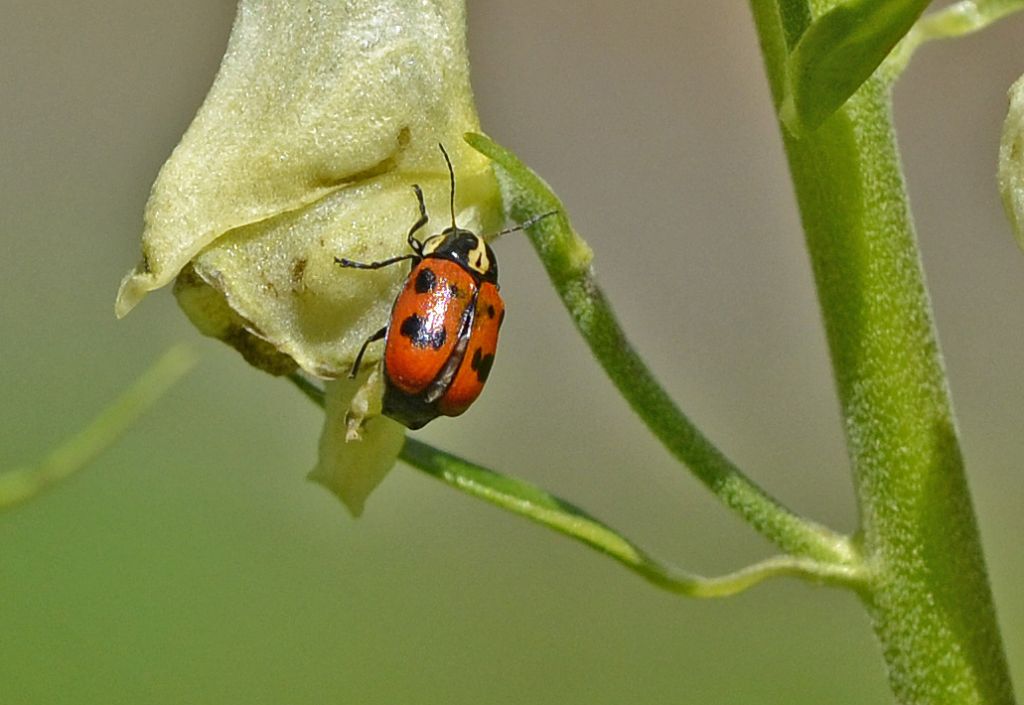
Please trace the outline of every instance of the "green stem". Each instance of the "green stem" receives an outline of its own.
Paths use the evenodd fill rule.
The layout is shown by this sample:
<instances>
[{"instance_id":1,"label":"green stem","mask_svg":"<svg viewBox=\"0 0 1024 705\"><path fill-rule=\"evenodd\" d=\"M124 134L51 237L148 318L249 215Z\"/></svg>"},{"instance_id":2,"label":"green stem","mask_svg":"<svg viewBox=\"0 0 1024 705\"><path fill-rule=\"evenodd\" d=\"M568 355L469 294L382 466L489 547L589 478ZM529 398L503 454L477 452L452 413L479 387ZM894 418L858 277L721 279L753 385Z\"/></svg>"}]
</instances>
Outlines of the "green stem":
<instances>
[{"instance_id":1,"label":"green stem","mask_svg":"<svg viewBox=\"0 0 1024 705\"><path fill-rule=\"evenodd\" d=\"M458 490L491 503L555 530L604 553L660 588L689 597L707 598L731 596L770 578L782 576L800 577L814 582L857 588L862 587L865 576L860 568L786 556L773 557L729 574L710 578L678 570L655 559L627 539L581 509L523 481L501 475L408 437L399 457L407 463Z\"/></svg>"},{"instance_id":2,"label":"green stem","mask_svg":"<svg viewBox=\"0 0 1024 705\"><path fill-rule=\"evenodd\" d=\"M148 408L195 364L194 354L185 345L178 345L170 349L135 381L133 385L94 419L90 424L56 448L38 466L18 468L0 474L0 509L6 509L33 498L79 470L121 436L138 418Z\"/></svg>"},{"instance_id":3,"label":"green stem","mask_svg":"<svg viewBox=\"0 0 1024 705\"><path fill-rule=\"evenodd\" d=\"M543 182L508 151L481 135L466 135L470 144L494 161L506 204L513 218L522 222L533 214L556 210L561 215L539 221L528 233L560 297L585 341L623 397L666 448L695 474L719 499L745 519L750 525L789 554L832 564L859 565L859 555L849 539L790 511L753 482L710 441L674 403L630 344L589 267L590 251L570 227L564 208Z\"/></svg>"},{"instance_id":4,"label":"green stem","mask_svg":"<svg viewBox=\"0 0 1024 705\"><path fill-rule=\"evenodd\" d=\"M1013 695L960 453L954 421L893 132L888 84L877 74L817 130L796 138L782 129L828 338L860 511L862 547L874 577L863 592L889 671L890 683L901 703L1013 703ZM812 9L802 0L751 0L777 110L781 101L789 39L800 35Z\"/></svg>"},{"instance_id":5,"label":"green stem","mask_svg":"<svg viewBox=\"0 0 1024 705\"><path fill-rule=\"evenodd\" d=\"M409 465L468 495L484 500L570 537L612 558L658 587L674 593L697 598L725 597L733 595L773 577L798 577L812 582L855 589L862 589L868 579L865 567L861 562L835 563L785 555L769 558L729 574L710 578L682 571L656 560L634 543L578 507L522 480L497 473L407 436L399 457ZM322 408L326 405L325 391L298 372L287 377L309 399Z\"/></svg>"}]
</instances>

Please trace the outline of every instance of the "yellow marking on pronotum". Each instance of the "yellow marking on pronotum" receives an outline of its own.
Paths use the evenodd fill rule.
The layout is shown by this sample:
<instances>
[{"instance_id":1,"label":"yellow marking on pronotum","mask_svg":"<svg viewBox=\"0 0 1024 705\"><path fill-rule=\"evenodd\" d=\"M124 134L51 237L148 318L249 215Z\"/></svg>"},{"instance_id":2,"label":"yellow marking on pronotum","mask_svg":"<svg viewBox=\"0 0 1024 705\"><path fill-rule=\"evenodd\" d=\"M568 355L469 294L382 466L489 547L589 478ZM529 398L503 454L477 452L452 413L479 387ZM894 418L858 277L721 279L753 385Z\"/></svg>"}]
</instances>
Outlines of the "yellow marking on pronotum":
<instances>
[{"instance_id":1,"label":"yellow marking on pronotum","mask_svg":"<svg viewBox=\"0 0 1024 705\"><path fill-rule=\"evenodd\" d=\"M490 270L491 266L489 258L486 251L486 246L482 238L476 237L476 246L469 252L469 265L477 272L481 274L485 274Z\"/></svg>"}]
</instances>

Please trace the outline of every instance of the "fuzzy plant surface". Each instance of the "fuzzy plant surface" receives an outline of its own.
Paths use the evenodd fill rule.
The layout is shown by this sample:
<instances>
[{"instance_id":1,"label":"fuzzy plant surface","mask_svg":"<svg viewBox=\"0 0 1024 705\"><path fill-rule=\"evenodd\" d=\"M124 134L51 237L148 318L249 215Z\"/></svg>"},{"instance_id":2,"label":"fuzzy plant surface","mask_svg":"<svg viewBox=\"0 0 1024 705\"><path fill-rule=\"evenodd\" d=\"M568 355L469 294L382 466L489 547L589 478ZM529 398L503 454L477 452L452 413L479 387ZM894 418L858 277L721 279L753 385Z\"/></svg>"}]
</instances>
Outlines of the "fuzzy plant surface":
<instances>
[{"instance_id":1,"label":"fuzzy plant surface","mask_svg":"<svg viewBox=\"0 0 1024 705\"><path fill-rule=\"evenodd\" d=\"M230 344L254 367L289 380L326 411L318 464L311 474L358 516L370 494L399 461L471 496L541 524L600 552L662 589L690 597L725 597L773 577L790 576L856 593L873 626L895 699L899 703L1005 705L1015 702L966 477L892 122L892 87L919 44L971 32L1024 7L1024 0L966 0L926 14L928 0L750 0L809 252L831 358L859 514L859 529L847 536L795 513L753 481L706 436L662 388L625 335L593 272L595 253L574 229L566 209L546 183L510 152L481 133L470 89L463 2L459 0L242 0L222 67L199 113L157 178L147 209L141 262L122 282L115 311L126 316L148 292L173 282L178 302L201 332ZM382 413L380 350L370 348L358 379L345 378L363 342L389 310L403 271L343 272L334 259L339 251L363 262L386 258L417 213L412 186L421 186L429 212L446 213L450 186L437 144L450 150L459 189L450 206L459 226L486 234L500 229L503 220L531 224L527 234L578 332L623 398L672 456L729 509L778 548L778 554L724 576L706 577L671 566L575 504L521 480L422 443ZM89 428L41 464L0 476L0 507L22 502L77 469L109 442L189 364L188 354L176 350ZM1024 214L1024 83L1013 88L999 163L1000 189L1019 238Z\"/></svg>"}]
</instances>

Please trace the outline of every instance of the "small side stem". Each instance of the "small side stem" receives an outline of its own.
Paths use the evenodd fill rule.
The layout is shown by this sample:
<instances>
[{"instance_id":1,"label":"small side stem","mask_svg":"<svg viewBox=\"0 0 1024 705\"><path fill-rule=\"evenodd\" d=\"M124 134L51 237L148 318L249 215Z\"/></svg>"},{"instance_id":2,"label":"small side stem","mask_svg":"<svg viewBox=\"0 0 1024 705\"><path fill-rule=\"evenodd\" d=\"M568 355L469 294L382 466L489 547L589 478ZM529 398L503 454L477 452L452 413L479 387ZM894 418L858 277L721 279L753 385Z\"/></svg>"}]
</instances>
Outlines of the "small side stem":
<instances>
[{"instance_id":1,"label":"small side stem","mask_svg":"<svg viewBox=\"0 0 1024 705\"><path fill-rule=\"evenodd\" d=\"M408 437L399 457L408 464L460 491L491 503L559 532L604 553L658 587L677 594L698 598L713 598L731 596L773 577L798 577L814 582L857 589L864 585L866 577L862 566L829 563L789 556L775 556L723 576L707 577L679 570L656 559L617 532L579 508L521 480L499 474Z\"/></svg>"},{"instance_id":2,"label":"small side stem","mask_svg":"<svg viewBox=\"0 0 1024 705\"><path fill-rule=\"evenodd\" d=\"M185 345L177 345L169 350L136 380L133 385L83 429L56 448L38 466L18 468L0 474L0 511L28 501L79 470L116 440L161 396L195 364L194 354Z\"/></svg>"},{"instance_id":3,"label":"small side stem","mask_svg":"<svg viewBox=\"0 0 1024 705\"><path fill-rule=\"evenodd\" d=\"M590 265L590 250L572 229L562 205L543 182L511 153L481 135L470 134L466 139L473 147L493 160L511 217L521 222L538 213L556 210L560 215L542 220L529 229L529 235L561 299L585 341L623 397L665 447L697 476L717 497L746 520L756 530L789 554L833 564L859 565L859 553L849 538L792 512L746 476L690 420L663 389L628 340L595 278Z\"/></svg>"},{"instance_id":4,"label":"small side stem","mask_svg":"<svg viewBox=\"0 0 1024 705\"><path fill-rule=\"evenodd\" d=\"M731 596L773 577L796 577L817 583L862 591L869 578L867 568L861 562L835 563L785 555L770 558L722 576L706 577L683 571L658 561L625 537L574 505L522 480L495 472L407 436L399 456L404 462L462 492L490 503L568 536L610 557L658 587L674 593L696 598L711 598ZM326 400L324 390L300 374L294 373L287 378L308 398L323 409Z\"/></svg>"},{"instance_id":5,"label":"small side stem","mask_svg":"<svg viewBox=\"0 0 1024 705\"><path fill-rule=\"evenodd\" d=\"M633 409L672 455L689 468L725 505L739 514L757 531L788 553L836 563L852 563L857 561L856 551L847 538L819 524L794 513L750 479L705 436L665 392L625 336L606 298L594 279L592 270L570 277L556 283L556 288L583 337L613 383Z\"/></svg>"}]
</instances>

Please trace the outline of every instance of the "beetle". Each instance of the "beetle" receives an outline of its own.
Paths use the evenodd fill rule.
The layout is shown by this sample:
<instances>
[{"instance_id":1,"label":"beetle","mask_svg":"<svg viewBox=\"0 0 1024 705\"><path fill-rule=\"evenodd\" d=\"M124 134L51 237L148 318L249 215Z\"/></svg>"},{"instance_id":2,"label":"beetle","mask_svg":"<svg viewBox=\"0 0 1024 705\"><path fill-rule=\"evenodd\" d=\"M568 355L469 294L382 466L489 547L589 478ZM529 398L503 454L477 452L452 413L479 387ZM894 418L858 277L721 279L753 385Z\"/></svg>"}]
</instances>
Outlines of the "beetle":
<instances>
[{"instance_id":1,"label":"beetle","mask_svg":"<svg viewBox=\"0 0 1024 705\"><path fill-rule=\"evenodd\" d=\"M439 144L450 175L451 226L421 241L415 235L429 222L421 187L413 184L420 215L409 231L406 239L411 252L379 261L366 263L335 257L336 263L345 268L378 269L409 260L412 265L403 287L394 302L388 324L366 339L356 357L348 377L356 377L368 345L384 338L383 373L385 384L382 413L415 430L439 416L459 416L474 402L482 390L491 369L506 308L499 293L497 261L492 248L476 233L457 226L455 218L455 174L445 146ZM550 211L493 235L497 236L524 229L558 211Z\"/></svg>"}]
</instances>

